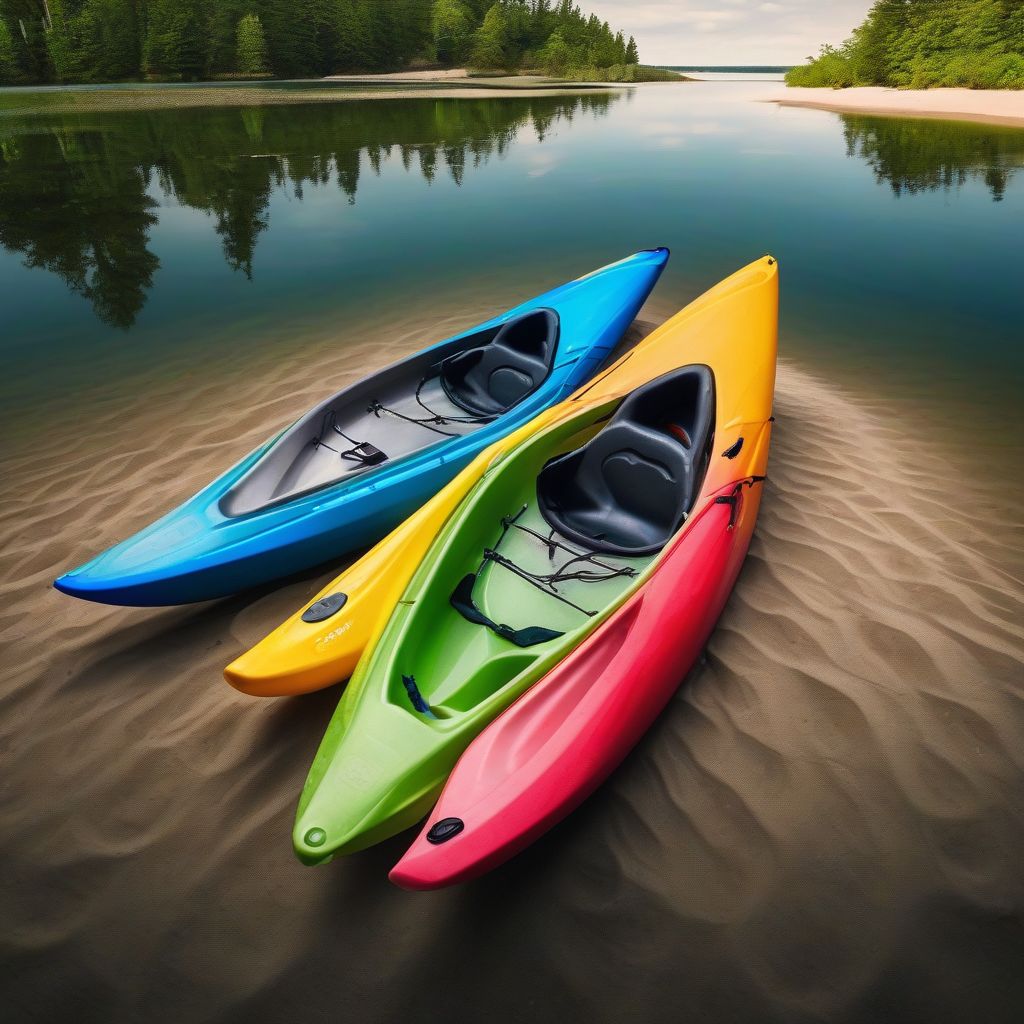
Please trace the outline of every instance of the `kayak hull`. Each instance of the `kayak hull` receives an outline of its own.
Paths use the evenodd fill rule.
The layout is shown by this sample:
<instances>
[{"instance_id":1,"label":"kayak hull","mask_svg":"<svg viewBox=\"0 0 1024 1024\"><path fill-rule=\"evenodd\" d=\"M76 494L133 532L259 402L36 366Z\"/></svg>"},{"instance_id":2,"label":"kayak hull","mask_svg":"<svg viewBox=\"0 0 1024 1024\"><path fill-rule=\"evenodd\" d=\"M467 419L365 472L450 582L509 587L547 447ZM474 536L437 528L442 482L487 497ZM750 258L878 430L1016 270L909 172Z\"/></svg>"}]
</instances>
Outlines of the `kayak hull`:
<instances>
[{"instance_id":1,"label":"kayak hull","mask_svg":"<svg viewBox=\"0 0 1024 1024\"><path fill-rule=\"evenodd\" d=\"M233 558L226 549L217 559L185 559L168 569L123 576L115 571L102 570L95 563L54 580L55 589L72 597L105 604L140 607L156 607L194 603L217 599L320 565L330 558L366 547L380 539L380 534L403 521L422 504L424 498L449 483L452 470L463 467L449 464L425 472L408 486L393 493L367 493L351 505L332 514L315 517L315 523L302 530L282 531L282 537L271 545L242 544ZM185 518L177 515L175 525L179 525Z\"/></svg>"},{"instance_id":2,"label":"kayak hull","mask_svg":"<svg viewBox=\"0 0 1024 1024\"><path fill-rule=\"evenodd\" d=\"M419 836L389 875L394 884L413 890L434 889L471 880L502 864L564 818L601 784L635 745L674 694L703 649L733 587L749 545L760 501L760 484L736 493L737 504L708 504L641 590L579 647L478 736L461 757ZM460 823L458 832L440 844L427 838L445 821ZM726 486L718 495L731 498L734 487Z\"/></svg>"},{"instance_id":3,"label":"kayak hull","mask_svg":"<svg viewBox=\"0 0 1024 1024\"><path fill-rule=\"evenodd\" d=\"M215 599L316 566L376 542L451 481L486 448L570 395L597 372L633 321L668 261L668 249L644 251L558 288L524 304L466 334L486 331L537 309L554 310L560 318L560 336L552 370L537 389L495 421L395 462L386 462L372 473L298 495L293 499L233 516L230 497L274 447L275 437L186 502L145 529L55 581L55 588L74 597L103 603L136 606L174 605ZM454 338L433 347L451 346Z\"/></svg>"}]
</instances>

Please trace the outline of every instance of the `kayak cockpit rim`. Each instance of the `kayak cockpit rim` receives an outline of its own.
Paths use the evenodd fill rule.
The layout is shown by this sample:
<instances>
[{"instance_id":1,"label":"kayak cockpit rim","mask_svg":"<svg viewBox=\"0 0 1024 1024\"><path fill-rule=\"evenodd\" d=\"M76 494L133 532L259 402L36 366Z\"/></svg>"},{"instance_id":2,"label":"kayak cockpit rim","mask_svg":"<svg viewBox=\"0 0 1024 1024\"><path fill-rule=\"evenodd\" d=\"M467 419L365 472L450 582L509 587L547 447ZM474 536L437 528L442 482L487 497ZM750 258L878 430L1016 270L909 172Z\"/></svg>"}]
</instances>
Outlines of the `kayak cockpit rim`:
<instances>
[{"instance_id":1,"label":"kayak cockpit rim","mask_svg":"<svg viewBox=\"0 0 1024 1024\"><path fill-rule=\"evenodd\" d=\"M219 500L219 511L229 519L250 515L371 474L433 448L462 438L501 418L540 389L555 367L560 337L560 320L556 310L539 306L482 330L477 330L412 355L340 391L320 403L280 434Z\"/></svg>"},{"instance_id":2,"label":"kayak cockpit rim","mask_svg":"<svg viewBox=\"0 0 1024 1024\"><path fill-rule=\"evenodd\" d=\"M457 653L440 651L449 671L424 671L420 659L400 660L385 700L441 730L499 695L523 671L580 630L592 628L639 586L681 532L702 499L715 436L716 398L711 367L695 363L663 375L619 402L611 416L605 406L543 432L512 456L526 466L502 465L507 482L494 481L507 496L497 501L477 495L499 511L508 497L524 502L493 523L491 535L485 522L471 531L482 544L479 554L446 540L430 600L445 601L445 614L458 613L446 632L458 636ZM473 650L485 663L452 687L454 663ZM528 470L533 483L515 485L515 479Z\"/></svg>"}]
</instances>

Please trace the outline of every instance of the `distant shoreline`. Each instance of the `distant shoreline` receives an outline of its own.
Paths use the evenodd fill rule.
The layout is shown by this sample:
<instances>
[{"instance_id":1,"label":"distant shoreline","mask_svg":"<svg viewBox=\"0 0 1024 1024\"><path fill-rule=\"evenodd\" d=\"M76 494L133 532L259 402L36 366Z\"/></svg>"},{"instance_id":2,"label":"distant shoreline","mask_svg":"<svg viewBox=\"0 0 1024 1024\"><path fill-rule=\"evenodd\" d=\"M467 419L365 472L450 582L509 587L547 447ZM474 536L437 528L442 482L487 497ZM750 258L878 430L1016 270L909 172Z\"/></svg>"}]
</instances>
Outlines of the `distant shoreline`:
<instances>
[{"instance_id":1,"label":"distant shoreline","mask_svg":"<svg viewBox=\"0 0 1024 1024\"><path fill-rule=\"evenodd\" d=\"M359 100L444 99L533 98L595 94L635 88L648 82L597 82L562 80L539 75L473 75L460 68L452 70L328 76L324 78L241 82L157 83L117 83L58 86L19 86L0 89L0 117L49 113L95 113L119 111L327 103L335 103ZM683 84L692 80L680 75L678 81Z\"/></svg>"},{"instance_id":2,"label":"distant shoreline","mask_svg":"<svg viewBox=\"0 0 1024 1024\"><path fill-rule=\"evenodd\" d=\"M303 88L285 88L281 82L242 86L206 83L184 86L149 85L135 84L110 86L20 88L0 91L0 125L5 117L76 113L104 113L126 111L319 104L332 104L370 100L378 101L418 99L457 100L508 98L535 99L544 97L597 95L636 87L631 85L596 83L512 84L476 82L409 82L378 83L364 79L350 82L317 80L302 80Z\"/></svg>"},{"instance_id":3,"label":"distant shoreline","mask_svg":"<svg viewBox=\"0 0 1024 1024\"><path fill-rule=\"evenodd\" d=\"M802 107L840 112L969 121L1024 128L1024 90L979 90L942 88L925 90L904 90L881 87L863 87L840 89L787 87L783 93L767 100L781 106Z\"/></svg>"}]
</instances>

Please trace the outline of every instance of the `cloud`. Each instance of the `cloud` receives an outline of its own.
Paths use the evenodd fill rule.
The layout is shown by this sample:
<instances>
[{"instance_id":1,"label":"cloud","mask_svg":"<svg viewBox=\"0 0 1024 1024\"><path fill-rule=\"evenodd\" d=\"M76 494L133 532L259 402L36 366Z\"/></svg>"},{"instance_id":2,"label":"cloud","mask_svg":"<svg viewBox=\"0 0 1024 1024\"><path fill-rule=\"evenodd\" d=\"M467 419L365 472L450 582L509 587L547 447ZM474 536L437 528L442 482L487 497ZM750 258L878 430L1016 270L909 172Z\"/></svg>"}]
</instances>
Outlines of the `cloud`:
<instances>
[{"instance_id":1,"label":"cloud","mask_svg":"<svg viewBox=\"0 0 1024 1024\"><path fill-rule=\"evenodd\" d=\"M840 43L863 19L871 4L869 0L736 0L581 0L581 6L629 35L635 35L643 62L661 64L719 64L726 65L799 63L825 43Z\"/></svg>"}]
</instances>

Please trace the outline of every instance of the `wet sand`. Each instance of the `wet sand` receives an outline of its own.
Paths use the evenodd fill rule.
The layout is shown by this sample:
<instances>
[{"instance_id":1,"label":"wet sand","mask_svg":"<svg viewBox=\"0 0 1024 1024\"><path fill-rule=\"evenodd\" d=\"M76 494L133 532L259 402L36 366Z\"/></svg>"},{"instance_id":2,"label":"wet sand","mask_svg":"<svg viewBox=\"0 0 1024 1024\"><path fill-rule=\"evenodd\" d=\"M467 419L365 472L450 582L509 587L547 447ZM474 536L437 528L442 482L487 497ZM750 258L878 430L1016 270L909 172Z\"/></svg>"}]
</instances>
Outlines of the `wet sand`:
<instances>
[{"instance_id":1,"label":"wet sand","mask_svg":"<svg viewBox=\"0 0 1024 1024\"><path fill-rule=\"evenodd\" d=\"M0 643L3 649L0 904L4 966L0 994L6 1021L437 1021L809 1021L1018 1021L1024 1000L1024 799L1024 660L1021 520L1015 483L988 481L885 400L847 393L788 361L780 365L775 441L758 531L745 568L702 663L631 758L579 812L499 873L457 890L414 895L391 888L385 877L412 834L324 868L304 869L292 857L289 836L296 798L338 694L265 702L242 697L221 681L221 668L329 580L339 566L229 600L180 610L118 610L71 601L49 588L53 575L148 522L345 380L480 318L477 311L425 327L381 315L371 343L255 359L244 374L222 367L99 396L72 417L92 430L36 432L5 455L0 566Z\"/></svg>"},{"instance_id":2,"label":"wet sand","mask_svg":"<svg viewBox=\"0 0 1024 1024\"><path fill-rule=\"evenodd\" d=\"M1024 90L974 90L962 88L946 88L923 90L906 90L878 87L862 87L836 90L825 88L787 88L778 96L769 101L785 106L807 107L834 111L971 121L1024 127Z\"/></svg>"}]
</instances>

